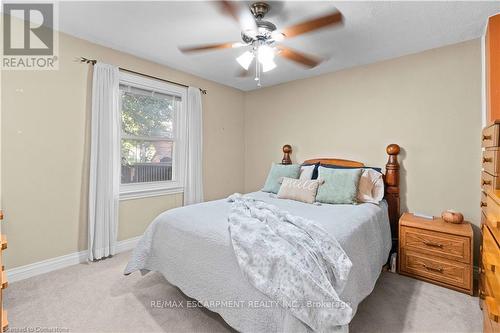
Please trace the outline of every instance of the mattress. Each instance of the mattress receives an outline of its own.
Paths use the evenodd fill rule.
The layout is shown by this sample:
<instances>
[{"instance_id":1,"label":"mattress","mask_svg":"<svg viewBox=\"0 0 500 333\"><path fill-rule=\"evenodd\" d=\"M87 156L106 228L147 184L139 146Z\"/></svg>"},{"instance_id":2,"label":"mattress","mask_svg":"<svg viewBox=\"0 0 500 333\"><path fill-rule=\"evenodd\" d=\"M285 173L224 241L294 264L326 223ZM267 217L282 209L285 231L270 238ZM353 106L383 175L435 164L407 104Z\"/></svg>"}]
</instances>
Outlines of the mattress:
<instances>
[{"instance_id":1,"label":"mattress","mask_svg":"<svg viewBox=\"0 0 500 333\"><path fill-rule=\"evenodd\" d=\"M220 314L227 323L237 330L243 332L308 332L309 328L251 285L240 271L230 241L227 219L231 204L223 199L169 210L159 215L148 228L133 253L125 272L127 274L140 269L144 273L154 270L162 273L169 282L178 287L187 295L199 301L201 305ZM319 224L330 234L336 238L353 263L347 284L339 298L349 303L355 315L358 304L371 293L390 252L391 244L391 235L386 201L382 201L380 205L368 204L351 205L309 204L278 198L271 194L262 192L247 193L247 196L272 204L291 213L314 221ZM347 331L348 327L338 327L338 331Z\"/></svg>"}]
</instances>

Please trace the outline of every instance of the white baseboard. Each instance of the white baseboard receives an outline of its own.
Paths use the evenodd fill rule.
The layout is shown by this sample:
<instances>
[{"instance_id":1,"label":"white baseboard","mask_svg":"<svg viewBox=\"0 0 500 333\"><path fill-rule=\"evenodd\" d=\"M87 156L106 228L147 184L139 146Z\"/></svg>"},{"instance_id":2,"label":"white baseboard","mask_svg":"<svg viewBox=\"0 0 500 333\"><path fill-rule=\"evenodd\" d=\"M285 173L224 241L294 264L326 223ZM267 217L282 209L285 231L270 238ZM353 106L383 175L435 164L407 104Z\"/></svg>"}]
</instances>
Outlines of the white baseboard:
<instances>
[{"instance_id":1,"label":"white baseboard","mask_svg":"<svg viewBox=\"0 0 500 333\"><path fill-rule=\"evenodd\" d=\"M115 249L116 253L119 253L134 249L142 236L138 236L136 237L135 237L120 241L117 242Z\"/></svg>"},{"instance_id":2,"label":"white baseboard","mask_svg":"<svg viewBox=\"0 0 500 333\"><path fill-rule=\"evenodd\" d=\"M7 278L10 283L28 278L45 273L53 271L70 266L86 262L88 254L87 250L84 251L76 252L69 254L22 266L7 270ZM136 245L140 238L140 236L116 242L115 253L121 253L133 249Z\"/></svg>"}]
</instances>

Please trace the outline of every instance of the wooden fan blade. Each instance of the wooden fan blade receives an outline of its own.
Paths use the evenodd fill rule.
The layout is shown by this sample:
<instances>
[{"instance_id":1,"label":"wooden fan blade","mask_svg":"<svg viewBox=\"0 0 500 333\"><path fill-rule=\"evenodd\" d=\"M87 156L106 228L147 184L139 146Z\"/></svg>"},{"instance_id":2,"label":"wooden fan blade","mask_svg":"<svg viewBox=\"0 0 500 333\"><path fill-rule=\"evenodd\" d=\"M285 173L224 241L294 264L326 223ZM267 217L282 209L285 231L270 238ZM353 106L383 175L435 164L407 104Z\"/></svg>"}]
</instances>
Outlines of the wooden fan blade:
<instances>
[{"instance_id":1,"label":"wooden fan blade","mask_svg":"<svg viewBox=\"0 0 500 333\"><path fill-rule=\"evenodd\" d=\"M184 47L179 47L179 50L184 53L203 51L215 50L220 49L234 48L239 47L245 45L241 43L229 42L231 43L227 43L211 44L194 46Z\"/></svg>"},{"instance_id":2,"label":"wooden fan blade","mask_svg":"<svg viewBox=\"0 0 500 333\"><path fill-rule=\"evenodd\" d=\"M278 55L305 66L311 68L313 68L317 66L317 65L322 61L318 59L313 57L293 50L289 48L284 47L280 47L280 53L278 53Z\"/></svg>"},{"instance_id":3,"label":"wooden fan blade","mask_svg":"<svg viewBox=\"0 0 500 333\"><path fill-rule=\"evenodd\" d=\"M216 1L223 13L233 18L237 22L238 22L243 32L244 31L257 31L257 27L254 16L251 13L248 7L242 6L239 2L235 1L228 1L222 0L220 1Z\"/></svg>"},{"instance_id":4,"label":"wooden fan blade","mask_svg":"<svg viewBox=\"0 0 500 333\"><path fill-rule=\"evenodd\" d=\"M234 20L238 21L239 19L239 10L238 6L235 2L229 1L217 1L216 3L218 4L222 11L224 13L229 16L231 16Z\"/></svg>"},{"instance_id":5,"label":"wooden fan blade","mask_svg":"<svg viewBox=\"0 0 500 333\"><path fill-rule=\"evenodd\" d=\"M284 35L288 38L294 37L305 33L336 24L342 23L343 17L341 13L337 11L337 12L328 15L304 22L292 26L281 30Z\"/></svg>"}]
</instances>

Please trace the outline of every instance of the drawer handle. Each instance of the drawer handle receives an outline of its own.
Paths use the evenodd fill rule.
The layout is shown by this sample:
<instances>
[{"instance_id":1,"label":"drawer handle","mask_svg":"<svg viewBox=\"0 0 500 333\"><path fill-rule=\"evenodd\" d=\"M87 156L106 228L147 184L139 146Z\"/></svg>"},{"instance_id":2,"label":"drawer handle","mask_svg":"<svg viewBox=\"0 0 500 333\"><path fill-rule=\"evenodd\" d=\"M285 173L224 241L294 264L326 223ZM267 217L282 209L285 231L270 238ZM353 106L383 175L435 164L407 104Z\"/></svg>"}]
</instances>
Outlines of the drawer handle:
<instances>
[{"instance_id":1,"label":"drawer handle","mask_svg":"<svg viewBox=\"0 0 500 333\"><path fill-rule=\"evenodd\" d=\"M482 185L491 185L491 181L489 180L482 180Z\"/></svg>"},{"instance_id":2,"label":"drawer handle","mask_svg":"<svg viewBox=\"0 0 500 333\"><path fill-rule=\"evenodd\" d=\"M441 273L443 272L443 268L439 267L436 268L436 267L427 266L426 264L423 264L423 267L428 270L437 272Z\"/></svg>"},{"instance_id":3,"label":"drawer handle","mask_svg":"<svg viewBox=\"0 0 500 333\"><path fill-rule=\"evenodd\" d=\"M482 201L480 203L480 207L487 207L487 203Z\"/></svg>"},{"instance_id":4,"label":"drawer handle","mask_svg":"<svg viewBox=\"0 0 500 333\"><path fill-rule=\"evenodd\" d=\"M482 138L483 141L490 140L491 140L492 136L490 135L483 135L483 140Z\"/></svg>"},{"instance_id":5,"label":"drawer handle","mask_svg":"<svg viewBox=\"0 0 500 333\"><path fill-rule=\"evenodd\" d=\"M496 269L496 268L495 264L491 264L487 262L483 262L483 265L485 265L487 269L493 273L495 273ZM485 272L485 268L483 268L481 269L483 273Z\"/></svg>"},{"instance_id":6,"label":"drawer handle","mask_svg":"<svg viewBox=\"0 0 500 333\"><path fill-rule=\"evenodd\" d=\"M440 248L443 248L443 244L431 242L425 241L423 243L428 246Z\"/></svg>"},{"instance_id":7,"label":"drawer handle","mask_svg":"<svg viewBox=\"0 0 500 333\"><path fill-rule=\"evenodd\" d=\"M483 163L488 163L492 162L492 158L487 157L483 157Z\"/></svg>"}]
</instances>

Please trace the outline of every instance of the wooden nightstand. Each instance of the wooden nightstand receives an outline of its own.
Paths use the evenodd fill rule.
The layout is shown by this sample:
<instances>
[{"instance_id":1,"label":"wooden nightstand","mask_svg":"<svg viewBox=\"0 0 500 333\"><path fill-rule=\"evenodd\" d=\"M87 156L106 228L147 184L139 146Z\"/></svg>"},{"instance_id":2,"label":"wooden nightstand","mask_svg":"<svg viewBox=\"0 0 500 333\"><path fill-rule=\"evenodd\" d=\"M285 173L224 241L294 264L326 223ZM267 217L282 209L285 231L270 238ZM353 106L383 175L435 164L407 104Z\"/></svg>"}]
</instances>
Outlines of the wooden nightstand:
<instances>
[{"instance_id":1,"label":"wooden nightstand","mask_svg":"<svg viewBox=\"0 0 500 333\"><path fill-rule=\"evenodd\" d=\"M473 257L472 253L473 245L473 233L471 225L467 222L460 224L453 224L445 222L440 218L435 218L431 220L417 217L410 213L406 213L400 218L399 229L399 273L472 295L473 291Z\"/></svg>"}]
</instances>

